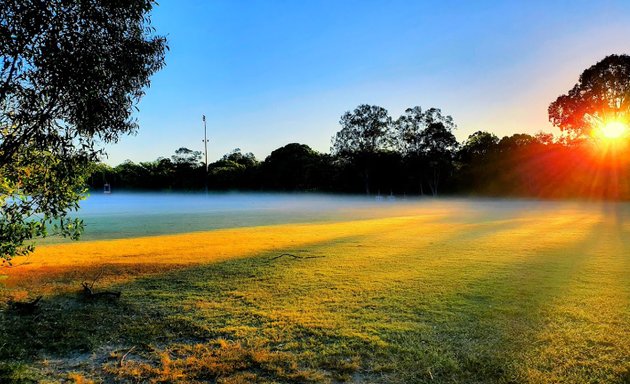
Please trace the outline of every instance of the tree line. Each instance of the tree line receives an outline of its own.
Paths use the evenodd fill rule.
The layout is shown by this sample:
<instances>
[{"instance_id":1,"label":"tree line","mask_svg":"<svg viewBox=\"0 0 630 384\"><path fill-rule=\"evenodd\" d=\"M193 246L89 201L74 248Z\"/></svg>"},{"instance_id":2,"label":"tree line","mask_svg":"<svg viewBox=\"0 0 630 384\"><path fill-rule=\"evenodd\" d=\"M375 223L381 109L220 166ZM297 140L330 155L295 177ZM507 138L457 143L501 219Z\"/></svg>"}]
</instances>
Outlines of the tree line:
<instances>
[{"instance_id":1,"label":"tree line","mask_svg":"<svg viewBox=\"0 0 630 384\"><path fill-rule=\"evenodd\" d=\"M626 198L630 196L630 187L626 180L630 170L626 163L610 160L613 154L596 141L570 135L555 136L541 132L535 135L517 134L500 138L491 132L477 131L460 143L453 133L457 127L452 117L435 108L423 109L417 106L406 110L403 115L393 120L385 108L364 104L340 116L341 128L333 138L330 153L321 153L304 144L291 143L275 150L261 162L252 154L236 149L209 165L206 173L201 152L180 147L171 157L161 157L154 161L136 163L127 161L113 168L103 163L95 164L88 180L92 189L100 190L106 182L115 190L201 190L308 191L355 193L379 195L430 195L453 194L558 198L574 197L605 198Z\"/></svg>"}]
</instances>

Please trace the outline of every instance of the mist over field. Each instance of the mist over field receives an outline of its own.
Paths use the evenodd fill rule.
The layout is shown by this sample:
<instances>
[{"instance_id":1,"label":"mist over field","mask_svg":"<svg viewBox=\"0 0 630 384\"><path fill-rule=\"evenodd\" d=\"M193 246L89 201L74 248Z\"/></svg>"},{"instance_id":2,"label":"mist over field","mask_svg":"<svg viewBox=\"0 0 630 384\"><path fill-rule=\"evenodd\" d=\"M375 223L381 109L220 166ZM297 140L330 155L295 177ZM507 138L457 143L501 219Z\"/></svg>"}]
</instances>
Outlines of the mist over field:
<instances>
[{"instance_id":1,"label":"mist over field","mask_svg":"<svg viewBox=\"0 0 630 384\"><path fill-rule=\"evenodd\" d=\"M363 197L297 193L293 194L266 193L134 193L125 192L108 195L93 192L82 204L78 216L85 220L86 229L83 239L100 239L187 232L226 228L305 222L339 219L353 215L365 217L375 214L377 209L382 208L385 202Z\"/></svg>"},{"instance_id":2,"label":"mist over field","mask_svg":"<svg viewBox=\"0 0 630 384\"><path fill-rule=\"evenodd\" d=\"M86 228L81 240L109 239L181 233L216 229L271 225L278 224L352 220L388 217L393 216L424 215L438 211L447 213L451 219L491 221L518 217L524 213L546 215L553 211L557 214L557 210L599 212L618 218L630 213L630 204L613 202L559 201L520 199L466 198L427 198L395 196L364 196L308 193L181 193L117 192L109 195L93 191L80 205L80 210L75 214L84 220ZM43 239L44 244L69 240L54 238Z\"/></svg>"}]
</instances>

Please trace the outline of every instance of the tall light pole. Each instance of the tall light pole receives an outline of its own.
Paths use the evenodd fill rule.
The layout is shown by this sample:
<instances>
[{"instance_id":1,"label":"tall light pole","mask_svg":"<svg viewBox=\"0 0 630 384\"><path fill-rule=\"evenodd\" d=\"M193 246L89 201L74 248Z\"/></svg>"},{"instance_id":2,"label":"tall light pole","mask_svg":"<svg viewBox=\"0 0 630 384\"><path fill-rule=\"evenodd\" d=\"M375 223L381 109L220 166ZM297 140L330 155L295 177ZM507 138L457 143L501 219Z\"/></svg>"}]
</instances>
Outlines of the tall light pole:
<instances>
[{"instance_id":1,"label":"tall light pole","mask_svg":"<svg viewBox=\"0 0 630 384\"><path fill-rule=\"evenodd\" d=\"M205 163L206 175L208 171L208 166L207 149L207 145L208 141L207 136L206 119L205 115L202 115L202 119L204 126L204 141L203 139L205 150Z\"/></svg>"},{"instance_id":2,"label":"tall light pole","mask_svg":"<svg viewBox=\"0 0 630 384\"><path fill-rule=\"evenodd\" d=\"M205 115L202 115L202 119L204 126L204 136L203 143L204 141L205 162L204 187L207 194L208 191L208 164L207 145L208 141L207 136L206 119Z\"/></svg>"}]
</instances>

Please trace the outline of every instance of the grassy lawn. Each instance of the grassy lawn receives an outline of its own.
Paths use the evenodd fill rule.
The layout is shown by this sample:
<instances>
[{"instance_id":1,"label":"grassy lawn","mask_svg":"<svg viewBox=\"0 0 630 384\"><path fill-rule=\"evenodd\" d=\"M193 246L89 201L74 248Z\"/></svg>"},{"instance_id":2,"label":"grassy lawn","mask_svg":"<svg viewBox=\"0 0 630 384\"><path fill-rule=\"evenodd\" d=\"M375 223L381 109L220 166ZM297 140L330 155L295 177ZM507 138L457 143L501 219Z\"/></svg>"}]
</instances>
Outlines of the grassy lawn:
<instances>
[{"instance_id":1,"label":"grassy lawn","mask_svg":"<svg viewBox=\"0 0 630 384\"><path fill-rule=\"evenodd\" d=\"M35 254L0 270L0 301L44 295L40 310L32 315L19 315L7 310L0 313L0 382L209 382L232 383L300 382L467 383L482 382L545 383L629 383L630 375L630 225L623 223L629 209L624 205L582 207L577 203L560 203L540 209L507 209L443 203L427 206L392 209L373 218L226 229L204 232L41 246ZM79 297L80 283L102 273L94 288L119 290L124 293L119 301L87 301ZM303 258L274 257L287 252Z\"/></svg>"}]
</instances>

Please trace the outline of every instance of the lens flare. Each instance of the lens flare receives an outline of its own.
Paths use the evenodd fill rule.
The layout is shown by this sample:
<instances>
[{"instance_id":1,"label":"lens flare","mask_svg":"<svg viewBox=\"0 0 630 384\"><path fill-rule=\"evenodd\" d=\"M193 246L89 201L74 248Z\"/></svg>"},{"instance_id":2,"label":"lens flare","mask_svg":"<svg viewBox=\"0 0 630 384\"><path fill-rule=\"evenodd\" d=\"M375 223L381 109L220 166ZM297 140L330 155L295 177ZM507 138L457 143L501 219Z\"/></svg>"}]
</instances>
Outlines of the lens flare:
<instances>
[{"instance_id":1,"label":"lens flare","mask_svg":"<svg viewBox=\"0 0 630 384\"><path fill-rule=\"evenodd\" d=\"M628 131L628 127L625 123L618 121L611 121L601 126L599 133L600 136L606 139L617 139L625 135Z\"/></svg>"}]
</instances>

